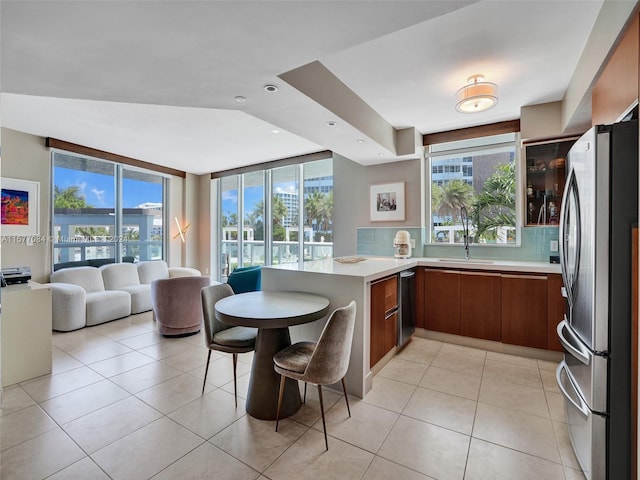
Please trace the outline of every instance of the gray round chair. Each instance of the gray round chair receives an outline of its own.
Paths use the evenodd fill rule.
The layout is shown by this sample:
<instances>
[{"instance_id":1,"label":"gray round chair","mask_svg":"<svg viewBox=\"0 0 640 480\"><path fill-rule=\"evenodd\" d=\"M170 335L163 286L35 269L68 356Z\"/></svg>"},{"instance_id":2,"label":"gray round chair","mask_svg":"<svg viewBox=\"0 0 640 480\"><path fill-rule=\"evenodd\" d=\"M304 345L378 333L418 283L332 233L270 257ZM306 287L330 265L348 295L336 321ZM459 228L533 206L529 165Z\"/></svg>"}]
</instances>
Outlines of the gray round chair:
<instances>
[{"instance_id":1,"label":"gray round chair","mask_svg":"<svg viewBox=\"0 0 640 480\"><path fill-rule=\"evenodd\" d=\"M229 284L224 283L205 287L201 291L205 330L206 335L205 340L209 351L205 371L202 393L204 392L211 354L214 350L233 354L233 369L235 402L237 408L237 381L236 377L237 355L255 350L255 345L257 329L253 328L227 325L217 320L215 316L215 303L223 298L234 295L234 291Z\"/></svg>"},{"instance_id":2,"label":"gray round chair","mask_svg":"<svg viewBox=\"0 0 640 480\"><path fill-rule=\"evenodd\" d=\"M211 278L204 276L187 276L181 277L153 280L151 284L151 294L154 316L158 323L158 331L164 336L171 337L191 335L200 331L202 326L202 312L200 290L211 283Z\"/></svg>"},{"instance_id":3,"label":"gray round chair","mask_svg":"<svg viewBox=\"0 0 640 480\"><path fill-rule=\"evenodd\" d=\"M355 301L351 301L347 306L336 309L331 315L321 334L317 343L305 341L296 343L285 348L274 356L274 369L281 377L276 418L276 432L278 428L280 409L283 396L286 377L305 382L305 397L306 395L306 383L317 384L323 425L326 449L328 450L328 444L321 385L330 385L341 381L349 416L351 416L344 377L348 368L355 324L356 306Z\"/></svg>"}]
</instances>

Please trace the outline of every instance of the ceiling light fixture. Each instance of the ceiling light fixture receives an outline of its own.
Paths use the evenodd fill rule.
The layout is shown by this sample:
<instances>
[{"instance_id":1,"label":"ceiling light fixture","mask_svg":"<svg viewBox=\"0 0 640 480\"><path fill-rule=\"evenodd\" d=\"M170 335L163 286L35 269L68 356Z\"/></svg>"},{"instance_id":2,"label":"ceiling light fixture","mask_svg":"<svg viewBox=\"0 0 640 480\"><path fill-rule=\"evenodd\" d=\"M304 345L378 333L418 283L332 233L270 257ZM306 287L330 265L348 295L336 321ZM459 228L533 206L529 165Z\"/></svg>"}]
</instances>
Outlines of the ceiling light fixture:
<instances>
[{"instance_id":1,"label":"ceiling light fixture","mask_svg":"<svg viewBox=\"0 0 640 480\"><path fill-rule=\"evenodd\" d=\"M468 78L468 84L461 88L456 93L456 111L463 113L474 113L486 110L496 105L498 101L497 92L497 85L489 82L485 82L483 75L474 75Z\"/></svg>"},{"instance_id":2,"label":"ceiling light fixture","mask_svg":"<svg viewBox=\"0 0 640 480\"><path fill-rule=\"evenodd\" d=\"M281 131L277 129L273 129L270 131L274 134L279 134L280 132Z\"/></svg>"},{"instance_id":3,"label":"ceiling light fixture","mask_svg":"<svg viewBox=\"0 0 640 480\"><path fill-rule=\"evenodd\" d=\"M234 98L236 102L241 103L242 103L246 102L246 98L243 96L235 96Z\"/></svg>"},{"instance_id":4,"label":"ceiling light fixture","mask_svg":"<svg viewBox=\"0 0 640 480\"><path fill-rule=\"evenodd\" d=\"M333 127L337 125L338 124L334 121L329 121L325 123L327 124L326 125L330 127Z\"/></svg>"},{"instance_id":5,"label":"ceiling light fixture","mask_svg":"<svg viewBox=\"0 0 640 480\"><path fill-rule=\"evenodd\" d=\"M277 86L269 84L264 86L264 90L270 93L276 92L278 89L278 87Z\"/></svg>"},{"instance_id":6,"label":"ceiling light fixture","mask_svg":"<svg viewBox=\"0 0 640 480\"><path fill-rule=\"evenodd\" d=\"M362 139L358 139L357 142L357 143L361 144L365 142L366 141Z\"/></svg>"},{"instance_id":7,"label":"ceiling light fixture","mask_svg":"<svg viewBox=\"0 0 640 480\"><path fill-rule=\"evenodd\" d=\"M384 157L386 155L383 153L378 153L379 158L380 157Z\"/></svg>"}]
</instances>

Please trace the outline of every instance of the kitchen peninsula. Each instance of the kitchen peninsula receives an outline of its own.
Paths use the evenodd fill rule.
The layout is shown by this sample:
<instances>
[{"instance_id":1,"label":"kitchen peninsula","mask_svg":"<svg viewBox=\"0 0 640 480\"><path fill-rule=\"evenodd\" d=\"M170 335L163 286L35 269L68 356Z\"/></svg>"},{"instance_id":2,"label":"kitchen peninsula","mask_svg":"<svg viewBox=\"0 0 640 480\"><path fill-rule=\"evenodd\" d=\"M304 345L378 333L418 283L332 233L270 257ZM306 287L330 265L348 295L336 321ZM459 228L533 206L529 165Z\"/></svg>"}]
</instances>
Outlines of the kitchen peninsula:
<instances>
[{"instance_id":1,"label":"kitchen peninsula","mask_svg":"<svg viewBox=\"0 0 640 480\"><path fill-rule=\"evenodd\" d=\"M371 360L372 303L371 286L381 279L391 278L403 270L414 269L421 270L417 287L418 291L416 296L419 300L423 298L422 291L429 289L430 285L424 283L424 271L446 272L467 271L480 273L489 272L499 275L503 272L507 274L523 273L532 275L549 275L560 278L560 265L533 262L477 260L426 258L396 259L392 257L352 257L343 259L327 259L308 262L301 264L287 264L264 267L262 274L262 286L263 290L284 291L303 291L322 295L330 299L330 311L355 300L357 305L356 324L349 367L346 379L348 392L361 398L371 389L373 378ZM324 319L313 323L290 328L292 341L318 339L326 320ZM429 310L429 305L425 303L423 308L417 308L417 325L424 328L423 311ZM393 347L379 363L383 364L392 356L395 349ZM546 281L545 283L545 314L546 312ZM545 316L545 340L546 338L546 314Z\"/></svg>"}]
</instances>

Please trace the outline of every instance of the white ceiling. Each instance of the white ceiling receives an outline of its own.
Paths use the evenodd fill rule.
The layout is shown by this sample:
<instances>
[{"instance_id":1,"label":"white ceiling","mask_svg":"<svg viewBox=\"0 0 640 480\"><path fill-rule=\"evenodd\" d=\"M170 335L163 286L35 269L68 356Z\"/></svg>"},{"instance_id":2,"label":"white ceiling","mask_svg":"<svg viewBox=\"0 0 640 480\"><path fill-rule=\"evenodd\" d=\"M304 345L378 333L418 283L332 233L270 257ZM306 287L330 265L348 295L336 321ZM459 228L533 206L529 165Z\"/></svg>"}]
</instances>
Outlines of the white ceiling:
<instances>
[{"instance_id":1,"label":"white ceiling","mask_svg":"<svg viewBox=\"0 0 640 480\"><path fill-rule=\"evenodd\" d=\"M415 152L401 152L394 143L394 130L411 127L421 134L519 118L521 106L561 100L601 7L602 0L510 0L458 1L454 0L248 1L19 1L3 0L0 5L1 65L1 122L4 127L79 144L198 174L222 170L329 149L364 165L418 157ZM480 73L500 87L497 107L479 114L460 114L454 108L454 95L470 75ZM263 87L271 83L279 90L268 94ZM247 98L243 104L233 100L238 95Z\"/></svg>"}]
</instances>

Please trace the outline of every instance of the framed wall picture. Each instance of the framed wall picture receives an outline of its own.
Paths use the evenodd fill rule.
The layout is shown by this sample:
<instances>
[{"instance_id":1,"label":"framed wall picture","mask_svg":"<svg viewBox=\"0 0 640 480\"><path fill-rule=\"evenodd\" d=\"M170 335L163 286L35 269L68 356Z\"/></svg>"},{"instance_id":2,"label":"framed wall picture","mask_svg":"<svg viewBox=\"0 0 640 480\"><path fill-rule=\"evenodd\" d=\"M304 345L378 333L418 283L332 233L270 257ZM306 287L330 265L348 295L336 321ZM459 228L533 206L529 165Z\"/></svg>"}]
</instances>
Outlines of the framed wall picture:
<instances>
[{"instance_id":1,"label":"framed wall picture","mask_svg":"<svg viewBox=\"0 0 640 480\"><path fill-rule=\"evenodd\" d=\"M405 199L404 182L376 185L370 186L370 221L401 221L405 220Z\"/></svg>"},{"instance_id":2,"label":"framed wall picture","mask_svg":"<svg viewBox=\"0 0 640 480\"><path fill-rule=\"evenodd\" d=\"M3 177L0 180L1 211L0 234L3 236L27 236L39 234L39 183L31 181Z\"/></svg>"}]
</instances>

